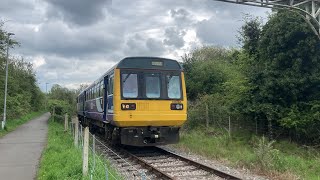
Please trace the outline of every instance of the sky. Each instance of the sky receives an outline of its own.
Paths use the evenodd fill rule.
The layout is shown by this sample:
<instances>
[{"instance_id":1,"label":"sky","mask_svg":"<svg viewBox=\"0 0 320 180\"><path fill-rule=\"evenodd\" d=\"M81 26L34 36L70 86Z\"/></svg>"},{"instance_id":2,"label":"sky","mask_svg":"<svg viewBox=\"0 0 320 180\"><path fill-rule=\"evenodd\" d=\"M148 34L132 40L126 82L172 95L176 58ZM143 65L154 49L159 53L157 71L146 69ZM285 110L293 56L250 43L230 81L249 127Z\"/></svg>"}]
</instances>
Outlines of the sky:
<instances>
[{"instance_id":1,"label":"sky","mask_svg":"<svg viewBox=\"0 0 320 180\"><path fill-rule=\"evenodd\" d=\"M53 84L59 84L67 88L76 89L81 84L89 84L99 77L105 72L122 59L129 56L153 56L171 58L181 61L181 56L203 46L213 45L227 47L240 47L237 38L239 29L243 23L244 14L251 14L266 19L269 9L219 2L211 0L83 0L0 0L0 19L5 21L4 29L15 34L14 39L18 41L21 45L10 50L10 55L19 58L23 57L25 60L33 63L40 89L44 91L48 82L48 92Z\"/></svg>"}]
</instances>

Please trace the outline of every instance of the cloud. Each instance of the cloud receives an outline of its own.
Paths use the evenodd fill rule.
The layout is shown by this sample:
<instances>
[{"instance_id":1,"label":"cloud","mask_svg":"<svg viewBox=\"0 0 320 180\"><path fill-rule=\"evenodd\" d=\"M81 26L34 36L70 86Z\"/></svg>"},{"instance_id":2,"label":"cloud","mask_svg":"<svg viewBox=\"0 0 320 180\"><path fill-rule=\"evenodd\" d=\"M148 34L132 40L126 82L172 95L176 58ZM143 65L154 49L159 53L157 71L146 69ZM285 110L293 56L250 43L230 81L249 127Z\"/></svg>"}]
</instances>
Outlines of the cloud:
<instances>
[{"instance_id":1,"label":"cloud","mask_svg":"<svg viewBox=\"0 0 320 180\"><path fill-rule=\"evenodd\" d=\"M106 8L111 5L111 0L94 0L90 1L86 0L47 0L45 1L49 4L47 12L47 17L50 18L56 18L64 20L65 22L69 24L80 25L80 26L85 25L90 25L104 19Z\"/></svg>"},{"instance_id":2,"label":"cloud","mask_svg":"<svg viewBox=\"0 0 320 180\"><path fill-rule=\"evenodd\" d=\"M169 13L171 17L172 18L173 18L176 25L176 26L183 27L183 26L187 27L191 25L195 21L194 18L190 12L185 9L181 8L177 9L171 9L169 12Z\"/></svg>"},{"instance_id":3,"label":"cloud","mask_svg":"<svg viewBox=\"0 0 320 180\"><path fill-rule=\"evenodd\" d=\"M237 32L241 25L241 22L236 22L232 20L220 19L219 17L213 16L208 20L204 20L199 22L196 27L197 37L205 44L210 44L224 46L235 46L237 45L237 41L236 36L238 32Z\"/></svg>"},{"instance_id":4,"label":"cloud","mask_svg":"<svg viewBox=\"0 0 320 180\"><path fill-rule=\"evenodd\" d=\"M50 22L37 26L37 31L34 31L35 27L31 26L27 27L22 30L17 32L16 38L21 42L22 46L19 51L27 55L31 55L37 53L67 57L76 57L82 59L87 59L98 54L102 55L105 53L109 53L116 50L116 49L120 48L123 38L121 30L117 30L117 27L109 27L109 30L115 31L112 33L104 33L103 28L98 25L96 26L80 28L71 28L69 27L61 21L50 21Z\"/></svg>"},{"instance_id":5,"label":"cloud","mask_svg":"<svg viewBox=\"0 0 320 180\"><path fill-rule=\"evenodd\" d=\"M166 39L164 39L164 44L171 46L171 45L177 48L180 48L184 46L185 42L183 38L185 36L186 32L185 30L180 30L177 28L169 28L165 30L165 35Z\"/></svg>"},{"instance_id":6,"label":"cloud","mask_svg":"<svg viewBox=\"0 0 320 180\"><path fill-rule=\"evenodd\" d=\"M135 34L127 39L126 44L125 53L129 56L161 56L165 49L163 45L161 40L155 39L156 38L147 37L138 33Z\"/></svg>"},{"instance_id":7,"label":"cloud","mask_svg":"<svg viewBox=\"0 0 320 180\"><path fill-rule=\"evenodd\" d=\"M257 15L264 15L266 9L217 2L210 0L182 0L178 1L166 0L155 0L151 1L139 0L119 0L115 1L107 0L94 0L90 1L80 0L47 0L43 1L35 0L31 1L17 0L1 0L0 5L1 19L11 20L4 25L6 30L17 34L13 37L22 44L10 53L23 56L35 65L38 81L42 83L41 88L44 89L43 82L58 83L67 87L73 87L77 84L92 82L124 57L131 56L156 56L173 58L179 60L184 53L189 53L191 49L210 44L236 47L236 37L237 31L241 24L242 13L249 13Z\"/></svg>"}]
</instances>

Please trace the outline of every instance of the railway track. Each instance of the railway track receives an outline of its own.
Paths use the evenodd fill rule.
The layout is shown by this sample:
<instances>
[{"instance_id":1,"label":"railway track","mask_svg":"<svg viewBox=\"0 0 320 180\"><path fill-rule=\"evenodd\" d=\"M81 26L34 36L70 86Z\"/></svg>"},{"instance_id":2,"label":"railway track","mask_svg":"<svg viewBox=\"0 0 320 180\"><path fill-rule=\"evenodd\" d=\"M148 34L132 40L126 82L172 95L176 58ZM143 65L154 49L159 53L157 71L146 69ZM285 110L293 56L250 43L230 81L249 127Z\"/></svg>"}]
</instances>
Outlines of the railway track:
<instances>
[{"instance_id":1,"label":"railway track","mask_svg":"<svg viewBox=\"0 0 320 180\"><path fill-rule=\"evenodd\" d=\"M186 179L191 180L224 179L232 179L239 180L240 178L234 176L215 169L206 165L200 163L161 148L157 147L112 147L105 142L104 141L105 145L98 145L97 149L107 158L116 164L117 168L121 170L125 177L129 179L161 179L165 180L170 179L179 180ZM144 172L145 176L140 173Z\"/></svg>"}]
</instances>

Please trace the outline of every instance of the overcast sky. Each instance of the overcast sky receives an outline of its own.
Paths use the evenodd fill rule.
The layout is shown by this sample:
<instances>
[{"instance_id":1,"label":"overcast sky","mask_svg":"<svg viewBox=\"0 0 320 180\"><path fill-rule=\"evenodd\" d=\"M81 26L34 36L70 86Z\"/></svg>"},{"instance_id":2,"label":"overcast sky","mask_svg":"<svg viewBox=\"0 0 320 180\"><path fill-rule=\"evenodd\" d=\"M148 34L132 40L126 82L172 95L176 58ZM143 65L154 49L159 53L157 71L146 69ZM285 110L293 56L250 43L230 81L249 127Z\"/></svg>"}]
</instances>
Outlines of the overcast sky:
<instances>
[{"instance_id":1,"label":"overcast sky","mask_svg":"<svg viewBox=\"0 0 320 180\"><path fill-rule=\"evenodd\" d=\"M45 82L49 83L48 89L53 84L59 84L69 88L77 88L79 84L92 82L124 57L131 56L158 56L181 60L181 56L193 49L205 45L217 45L227 47L238 47L237 32L242 24L243 13L248 13L256 16L267 17L267 9L218 2L211 0L82 0L0 0L0 19L6 21L4 28L8 31L15 33L14 38L22 44L9 52L16 57L22 56L28 61L33 62L41 89L45 91Z\"/></svg>"}]
</instances>

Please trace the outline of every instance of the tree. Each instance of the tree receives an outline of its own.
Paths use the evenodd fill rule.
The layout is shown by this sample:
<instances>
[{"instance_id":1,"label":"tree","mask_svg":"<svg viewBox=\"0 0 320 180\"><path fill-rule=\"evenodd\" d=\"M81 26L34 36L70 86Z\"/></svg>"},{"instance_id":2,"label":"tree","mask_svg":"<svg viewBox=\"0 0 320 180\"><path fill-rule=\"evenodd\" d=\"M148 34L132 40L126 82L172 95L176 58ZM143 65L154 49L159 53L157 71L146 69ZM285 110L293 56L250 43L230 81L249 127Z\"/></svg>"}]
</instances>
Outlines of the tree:
<instances>
[{"instance_id":1,"label":"tree","mask_svg":"<svg viewBox=\"0 0 320 180\"><path fill-rule=\"evenodd\" d=\"M249 81L251 85L251 98L247 105L251 111L246 113L252 113L256 116L267 121L270 132L273 126L279 125L299 133L301 135L309 137L316 131L313 127L319 123L320 91L320 60L319 41L306 22L298 15L292 12L286 11L279 11L272 16L264 27L258 42L257 55L257 59L249 64L251 71L248 75Z\"/></svg>"},{"instance_id":2,"label":"tree","mask_svg":"<svg viewBox=\"0 0 320 180\"><path fill-rule=\"evenodd\" d=\"M19 117L28 113L32 111L38 111L42 109L44 101L44 96L37 85L36 78L33 68L32 64L27 62L22 59L10 58L8 68L9 69L8 76L8 80L7 113L7 118L8 120ZM0 85L0 99L2 103L4 100L4 94L5 74L6 50L8 39L7 32L3 28L3 22L0 22ZM14 40L10 38L9 41L9 46L12 48L19 44ZM1 104L0 108L0 112L3 113L3 107Z\"/></svg>"},{"instance_id":3,"label":"tree","mask_svg":"<svg viewBox=\"0 0 320 180\"><path fill-rule=\"evenodd\" d=\"M240 36L238 38L239 42L242 43L242 46L245 52L249 54L250 56L255 55L257 55L259 39L260 39L262 28L262 21L260 18L251 16L251 15L246 14L244 18L244 24L241 28L239 32Z\"/></svg>"},{"instance_id":4,"label":"tree","mask_svg":"<svg viewBox=\"0 0 320 180\"><path fill-rule=\"evenodd\" d=\"M49 98L49 107L50 107L50 101L54 102L56 103L51 103L52 104L60 104L56 102L60 102L61 107L67 107L67 109L63 108L65 110L61 110L61 112L67 112L70 114L74 114L76 110L76 103L77 91L75 90L70 90L57 84L54 84L51 89L50 93L48 94Z\"/></svg>"}]
</instances>

